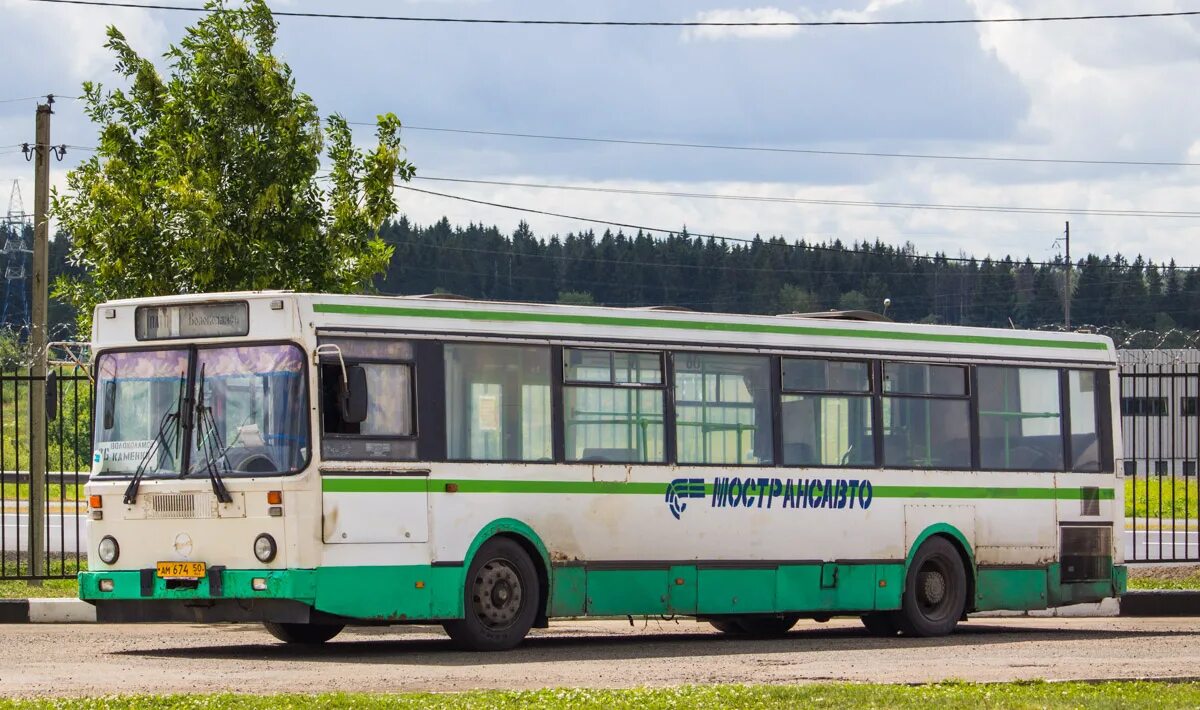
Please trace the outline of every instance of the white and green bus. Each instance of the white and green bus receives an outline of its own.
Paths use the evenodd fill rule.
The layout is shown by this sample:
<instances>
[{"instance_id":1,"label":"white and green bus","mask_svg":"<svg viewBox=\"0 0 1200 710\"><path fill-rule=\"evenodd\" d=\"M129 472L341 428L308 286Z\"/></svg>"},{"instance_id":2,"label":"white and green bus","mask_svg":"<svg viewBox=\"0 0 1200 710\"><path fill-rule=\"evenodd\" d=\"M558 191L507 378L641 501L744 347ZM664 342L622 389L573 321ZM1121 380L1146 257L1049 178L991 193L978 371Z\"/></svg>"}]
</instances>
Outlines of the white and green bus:
<instances>
[{"instance_id":1,"label":"white and green bus","mask_svg":"<svg viewBox=\"0 0 1200 710\"><path fill-rule=\"evenodd\" d=\"M949 633L971 611L1038 609L1117 596L1126 588L1119 539L1123 515L1114 428L1115 352L1110 339L1087 335L934 326L808 316L762 316L472 301L441 297L376 297L257 292L114 301L97 308L94 322L95 452L89 484L89 571L80 575L80 596L95 605L100 621L262 622L284 642L322 643L348 625L438 623L466 649L504 649L555 617L677 615L699 618L728 634L783 634L801 618L859 615L871 634L927 636Z\"/></svg>"}]
</instances>

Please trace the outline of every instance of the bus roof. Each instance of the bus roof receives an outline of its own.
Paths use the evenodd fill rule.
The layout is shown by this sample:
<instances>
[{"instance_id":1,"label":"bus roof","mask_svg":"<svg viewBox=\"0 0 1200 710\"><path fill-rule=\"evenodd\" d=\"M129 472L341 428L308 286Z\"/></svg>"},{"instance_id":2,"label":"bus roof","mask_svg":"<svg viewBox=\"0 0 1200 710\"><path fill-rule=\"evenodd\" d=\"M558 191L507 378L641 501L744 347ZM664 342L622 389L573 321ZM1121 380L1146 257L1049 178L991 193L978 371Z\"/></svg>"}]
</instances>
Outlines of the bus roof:
<instances>
[{"instance_id":1,"label":"bus roof","mask_svg":"<svg viewBox=\"0 0 1200 710\"><path fill-rule=\"evenodd\" d=\"M138 306L195 304L241 301L251 302L250 338L263 338L252 314L267 307L267 302L285 302L297 315L288 322L320 330L359 329L483 335L543 339L640 342L719 347L736 346L952 357L974 357L1082 362L1115 364L1115 349L1110 338L1090 334L834 319L821 314L756 315L700 312L648 307L628 308L472 300L451 296L371 296L297 293L281 291L260 291L186 295L118 300L99 305L94 319L96 347L132 339L133 312ZM101 318L104 310L129 312L116 321ZM131 332L115 333L125 322Z\"/></svg>"}]
</instances>

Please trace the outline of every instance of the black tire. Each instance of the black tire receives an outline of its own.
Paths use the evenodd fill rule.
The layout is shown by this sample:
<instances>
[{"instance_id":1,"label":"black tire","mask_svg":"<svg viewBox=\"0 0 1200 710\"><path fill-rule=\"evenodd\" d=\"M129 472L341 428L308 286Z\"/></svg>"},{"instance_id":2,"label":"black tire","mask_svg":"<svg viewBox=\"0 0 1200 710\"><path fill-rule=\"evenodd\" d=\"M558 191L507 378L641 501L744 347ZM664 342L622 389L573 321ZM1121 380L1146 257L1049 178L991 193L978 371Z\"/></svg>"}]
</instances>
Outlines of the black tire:
<instances>
[{"instance_id":1,"label":"black tire","mask_svg":"<svg viewBox=\"0 0 1200 710\"><path fill-rule=\"evenodd\" d=\"M894 637L898 635L899 631L896 621L894 612L873 612L862 615L860 618L864 626L870 635L881 637Z\"/></svg>"},{"instance_id":2,"label":"black tire","mask_svg":"<svg viewBox=\"0 0 1200 710\"><path fill-rule=\"evenodd\" d=\"M264 626L269 633L277 639L289 644L317 645L325 643L334 637L344 629L344 624L320 624L263 622Z\"/></svg>"},{"instance_id":3,"label":"black tire","mask_svg":"<svg viewBox=\"0 0 1200 710\"><path fill-rule=\"evenodd\" d=\"M798 622L800 615L787 615L742 617L738 622L747 635L758 638L770 638L783 636Z\"/></svg>"},{"instance_id":4,"label":"black tire","mask_svg":"<svg viewBox=\"0 0 1200 710\"><path fill-rule=\"evenodd\" d=\"M718 619L710 619L709 622L715 629L725 634L734 635L743 635L746 633L742 627L738 622L738 618L734 618Z\"/></svg>"},{"instance_id":5,"label":"black tire","mask_svg":"<svg viewBox=\"0 0 1200 710\"><path fill-rule=\"evenodd\" d=\"M761 638L779 637L785 634L799 621L800 615L781 615L777 616L733 616L717 619L709 619L709 623L715 628L725 634Z\"/></svg>"},{"instance_id":6,"label":"black tire","mask_svg":"<svg viewBox=\"0 0 1200 710\"><path fill-rule=\"evenodd\" d=\"M907 574L901 609L894 619L900 631L907 636L921 637L942 636L951 633L963 614L967 600L967 578L963 563L956 547L945 538L934 536L923 543L915 555Z\"/></svg>"},{"instance_id":7,"label":"black tire","mask_svg":"<svg viewBox=\"0 0 1200 710\"><path fill-rule=\"evenodd\" d=\"M445 622L443 628L459 648L476 651L494 651L512 649L523 640L535 621L540 594L537 571L528 555L519 544L508 538L498 537L487 541L478 551L468 569L464 587L464 618Z\"/></svg>"}]
</instances>

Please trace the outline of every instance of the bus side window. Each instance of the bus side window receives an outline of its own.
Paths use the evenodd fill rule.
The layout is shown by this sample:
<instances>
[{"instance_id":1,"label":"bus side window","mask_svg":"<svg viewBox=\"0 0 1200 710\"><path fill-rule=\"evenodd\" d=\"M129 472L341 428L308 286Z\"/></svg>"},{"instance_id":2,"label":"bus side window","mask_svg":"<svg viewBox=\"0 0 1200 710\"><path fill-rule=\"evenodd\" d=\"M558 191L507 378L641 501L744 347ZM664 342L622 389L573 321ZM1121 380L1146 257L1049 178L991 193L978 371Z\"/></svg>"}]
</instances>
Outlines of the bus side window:
<instances>
[{"instance_id":1,"label":"bus side window","mask_svg":"<svg viewBox=\"0 0 1200 710\"><path fill-rule=\"evenodd\" d=\"M549 347L535 346L449 343L444 346L447 456L452 461L553 461L551 402L551 359Z\"/></svg>"},{"instance_id":2,"label":"bus side window","mask_svg":"<svg viewBox=\"0 0 1200 710\"><path fill-rule=\"evenodd\" d=\"M1059 471L1063 466L1062 418L1058 369L980 366L977 368L981 467L985 469L1037 471Z\"/></svg>"},{"instance_id":3,"label":"bus side window","mask_svg":"<svg viewBox=\"0 0 1200 710\"><path fill-rule=\"evenodd\" d=\"M876 464L874 442L870 368L866 361L843 361L784 357L781 362L783 464L791 466L872 466Z\"/></svg>"},{"instance_id":4,"label":"bus side window","mask_svg":"<svg viewBox=\"0 0 1200 710\"><path fill-rule=\"evenodd\" d=\"M661 463L665 461L664 390L661 353L567 348L564 352L563 421L566 461L573 462L636 463Z\"/></svg>"},{"instance_id":5,"label":"bus side window","mask_svg":"<svg viewBox=\"0 0 1200 710\"><path fill-rule=\"evenodd\" d=\"M1100 402L1097 372L1088 370L1069 370L1067 379L1070 422L1071 470L1083 472L1098 472L1102 470L1101 453L1101 443L1099 433Z\"/></svg>"},{"instance_id":6,"label":"bus side window","mask_svg":"<svg viewBox=\"0 0 1200 710\"><path fill-rule=\"evenodd\" d=\"M412 347L409 342L374 338L322 339L322 344L338 345L342 357L323 355L320 365L320 409L322 425L322 450L324 458L336 460L411 460L416 458L414 404L414 371ZM345 421L342 414L343 361L347 367L359 367L364 372L367 384L367 417L361 422Z\"/></svg>"},{"instance_id":7,"label":"bus side window","mask_svg":"<svg viewBox=\"0 0 1200 710\"><path fill-rule=\"evenodd\" d=\"M882 402L884 466L896 468L935 469L967 469L971 467L970 412L970 398L967 383L967 369L961 366L898 362L885 362L883 367Z\"/></svg>"},{"instance_id":8,"label":"bus side window","mask_svg":"<svg viewBox=\"0 0 1200 710\"><path fill-rule=\"evenodd\" d=\"M764 465L773 463L772 396L769 356L752 355L707 354L682 352L674 354L676 415L675 419L677 459L680 464L713 464Z\"/></svg>"}]
</instances>

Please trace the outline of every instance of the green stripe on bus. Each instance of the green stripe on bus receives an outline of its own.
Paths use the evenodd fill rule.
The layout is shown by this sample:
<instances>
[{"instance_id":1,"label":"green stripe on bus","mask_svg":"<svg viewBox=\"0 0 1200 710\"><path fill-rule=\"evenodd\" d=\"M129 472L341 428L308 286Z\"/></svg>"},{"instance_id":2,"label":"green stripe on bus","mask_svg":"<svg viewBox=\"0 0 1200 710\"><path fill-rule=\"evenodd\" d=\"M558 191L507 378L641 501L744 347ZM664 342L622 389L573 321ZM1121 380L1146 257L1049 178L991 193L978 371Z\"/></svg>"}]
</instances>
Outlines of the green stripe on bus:
<instances>
[{"instance_id":1,"label":"green stripe on bus","mask_svg":"<svg viewBox=\"0 0 1200 710\"><path fill-rule=\"evenodd\" d=\"M639 317L454 309L439 309L408 307L318 303L313 306L315 312L350 315L410 317L509 322L522 322L688 330L857 338L881 340L904 340L925 342L1089 350L1108 350L1108 345L1102 342L978 335L965 335L788 325L730 322L705 322Z\"/></svg>"},{"instance_id":2,"label":"green stripe on bus","mask_svg":"<svg viewBox=\"0 0 1200 710\"><path fill-rule=\"evenodd\" d=\"M368 478L328 477L322 480L322 491L333 493L382 493L425 492L444 492L447 485L457 486L457 493L559 494L601 495L618 494L651 495L665 496L668 484L661 482L618 482L574 481L452 480L440 479L372 477ZM1079 500L1085 496L1082 488L942 486L918 486L874 485L873 496L879 498L1046 500ZM1098 488L1100 500L1114 500L1116 490L1109 488ZM705 486L705 496L711 496L714 486L710 483Z\"/></svg>"}]
</instances>

